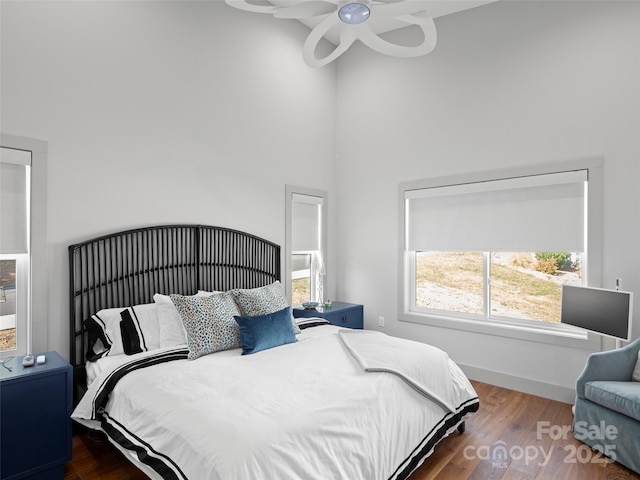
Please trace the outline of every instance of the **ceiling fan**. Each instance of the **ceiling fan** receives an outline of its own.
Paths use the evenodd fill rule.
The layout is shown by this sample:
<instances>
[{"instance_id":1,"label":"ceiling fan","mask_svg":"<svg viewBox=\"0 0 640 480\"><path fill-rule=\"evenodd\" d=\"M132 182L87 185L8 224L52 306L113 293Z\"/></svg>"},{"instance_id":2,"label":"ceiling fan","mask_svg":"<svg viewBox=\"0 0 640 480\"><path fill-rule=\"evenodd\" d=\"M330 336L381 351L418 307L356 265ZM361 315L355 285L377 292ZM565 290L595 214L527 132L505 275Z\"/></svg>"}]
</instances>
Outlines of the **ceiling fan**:
<instances>
[{"instance_id":1,"label":"ceiling fan","mask_svg":"<svg viewBox=\"0 0 640 480\"><path fill-rule=\"evenodd\" d=\"M225 0L228 5L246 11L271 14L276 18L304 20L316 22L304 44L303 57L308 66L317 67L325 65L339 57L357 40L374 50L384 54L399 57L414 57L429 54L436 45L437 36L434 21L428 9L431 0L273 0L269 3L246 0ZM415 25L421 29L423 36L422 42L414 46L399 45L380 38L376 26L389 21L404 26ZM333 34L337 37L335 49L321 59L316 56L316 50L322 38Z\"/></svg>"}]
</instances>

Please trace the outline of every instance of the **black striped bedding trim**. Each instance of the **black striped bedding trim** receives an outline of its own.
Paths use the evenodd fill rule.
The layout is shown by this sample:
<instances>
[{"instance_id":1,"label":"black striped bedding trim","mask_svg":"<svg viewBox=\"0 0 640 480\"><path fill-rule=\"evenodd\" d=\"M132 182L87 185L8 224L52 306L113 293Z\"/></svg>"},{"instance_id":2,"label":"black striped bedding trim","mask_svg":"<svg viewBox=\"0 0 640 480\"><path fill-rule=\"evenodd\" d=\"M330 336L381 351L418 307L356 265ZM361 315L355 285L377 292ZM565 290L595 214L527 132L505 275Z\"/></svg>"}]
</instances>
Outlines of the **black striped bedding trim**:
<instances>
[{"instance_id":1,"label":"black striped bedding trim","mask_svg":"<svg viewBox=\"0 0 640 480\"><path fill-rule=\"evenodd\" d=\"M118 367L106 377L97 390L92 403L92 418L100 420L99 416L106 404L113 389L119 380L128 374L134 371L151 366L175 360L187 359L188 353L188 349L177 349L163 352L132 361Z\"/></svg>"},{"instance_id":2,"label":"black striped bedding trim","mask_svg":"<svg viewBox=\"0 0 640 480\"><path fill-rule=\"evenodd\" d=\"M470 413L476 412L479 408L479 400L477 396L464 402L456 409L456 413L451 413L444 416L441 421L430 430L420 443L402 463L398 467L389 478L389 480L406 480L420 464L423 458L430 453L441 440L446 436L447 432L458 424L464 417Z\"/></svg>"},{"instance_id":3,"label":"black striped bedding trim","mask_svg":"<svg viewBox=\"0 0 640 480\"><path fill-rule=\"evenodd\" d=\"M149 444L125 428L121 423L104 413L101 420L101 427L111 440L125 449L135 453L140 462L150 467L156 472L165 480L187 480L186 476L175 462L171 458L164 454L158 452Z\"/></svg>"},{"instance_id":4,"label":"black striped bedding trim","mask_svg":"<svg viewBox=\"0 0 640 480\"><path fill-rule=\"evenodd\" d=\"M134 307L123 310L120 314L121 318L120 325L124 353L130 355L148 350L142 329Z\"/></svg>"}]
</instances>

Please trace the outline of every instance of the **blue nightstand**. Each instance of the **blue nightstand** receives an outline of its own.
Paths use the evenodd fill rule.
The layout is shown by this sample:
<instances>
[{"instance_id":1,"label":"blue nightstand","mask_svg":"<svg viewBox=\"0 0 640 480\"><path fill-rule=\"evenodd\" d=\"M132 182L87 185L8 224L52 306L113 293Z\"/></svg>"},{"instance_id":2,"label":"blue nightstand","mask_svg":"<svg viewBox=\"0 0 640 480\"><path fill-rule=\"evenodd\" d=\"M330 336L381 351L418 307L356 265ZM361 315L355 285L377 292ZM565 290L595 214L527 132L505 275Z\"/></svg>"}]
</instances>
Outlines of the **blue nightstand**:
<instances>
[{"instance_id":1,"label":"blue nightstand","mask_svg":"<svg viewBox=\"0 0 640 480\"><path fill-rule=\"evenodd\" d=\"M295 318L304 317L308 318L313 317L319 317L324 319L337 326L359 329L363 329L363 305L334 301L331 307L319 306L314 309L305 309L302 307L293 307L293 314Z\"/></svg>"},{"instance_id":2,"label":"blue nightstand","mask_svg":"<svg viewBox=\"0 0 640 480\"><path fill-rule=\"evenodd\" d=\"M5 363L12 371L0 366L0 476L2 480L28 479L33 480L61 480L64 475L64 464L72 459L72 425L70 417L72 410L72 368L57 352L46 352L46 362L41 365L34 364L30 367L23 367L21 355Z\"/></svg>"}]
</instances>

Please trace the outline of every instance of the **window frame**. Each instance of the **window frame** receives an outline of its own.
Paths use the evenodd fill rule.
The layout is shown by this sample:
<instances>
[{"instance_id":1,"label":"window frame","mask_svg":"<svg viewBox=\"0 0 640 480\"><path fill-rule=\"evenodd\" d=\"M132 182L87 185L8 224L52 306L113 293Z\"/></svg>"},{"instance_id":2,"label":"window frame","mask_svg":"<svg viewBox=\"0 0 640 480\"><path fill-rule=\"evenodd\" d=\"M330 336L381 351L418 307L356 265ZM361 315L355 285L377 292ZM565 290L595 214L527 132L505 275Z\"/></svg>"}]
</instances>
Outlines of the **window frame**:
<instances>
[{"instance_id":1,"label":"window frame","mask_svg":"<svg viewBox=\"0 0 640 480\"><path fill-rule=\"evenodd\" d=\"M407 214L405 206L405 193L411 190L456 184L489 181L506 178L553 173L575 170L588 170L586 247L587 259L585 283L591 286L600 286L602 279L602 246L603 160L600 156L531 166L495 170L428 179L400 182L398 189L399 241L399 258L398 319L402 321L465 331L581 348L597 348L601 343L599 336L568 325L517 319L478 318L456 312L446 313L439 311L418 311L414 308L415 302L415 285L411 282L415 277L415 252L405 251L407 228Z\"/></svg>"},{"instance_id":2,"label":"window frame","mask_svg":"<svg viewBox=\"0 0 640 480\"><path fill-rule=\"evenodd\" d=\"M294 252L292 245L293 217L293 200L294 194L317 197L322 199L320 223L320 250L325 267L325 274L322 276L326 278L327 263L328 253L327 249L328 201L328 195L327 191L318 189L291 185L285 185L286 202L285 207L285 249L284 260L285 266L284 270L285 274L285 290L290 304L292 297L292 253L310 254L314 253L308 251ZM313 267L313 258L311 258L310 279L310 289L313 297L313 293L316 289ZM323 290L326 294L326 285L323 284Z\"/></svg>"},{"instance_id":3,"label":"window frame","mask_svg":"<svg viewBox=\"0 0 640 480\"><path fill-rule=\"evenodd\" d=\"M0 358L5 358L12 355L22 355L28 353L47 350L48 336L48 270L47 247L47 189L48 145L45 141L3 133L0 133L0 146L7 148L31 152L31 164L29 248L28 274L26 296L27 311L26 326L27 331L26 344L23 348L20 344L17 350L0 353Z\"/></svg>"}]
</instances>

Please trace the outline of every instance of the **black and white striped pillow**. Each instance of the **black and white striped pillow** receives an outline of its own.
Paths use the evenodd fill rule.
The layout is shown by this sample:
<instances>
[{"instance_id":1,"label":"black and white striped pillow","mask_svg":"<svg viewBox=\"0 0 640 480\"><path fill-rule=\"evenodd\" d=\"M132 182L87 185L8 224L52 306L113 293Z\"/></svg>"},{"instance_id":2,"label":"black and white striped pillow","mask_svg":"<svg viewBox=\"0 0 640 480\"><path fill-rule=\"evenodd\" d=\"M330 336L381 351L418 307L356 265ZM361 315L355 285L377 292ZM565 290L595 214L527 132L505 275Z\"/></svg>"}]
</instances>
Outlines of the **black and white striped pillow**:
<instances>
[{"instance_id":1,"label":"black and white striped pillow","mask_svg":"<svg viewBox=\"0 0 640 480\"><path fill-rule=\"evenodd\" d=\"M86 361L95 361L104 356L108 355L109 352L113 343L107 331L107 325L97 313L84 321L84 327L87 332L89 345L86 354Z\"/></svg>"},{"instance_id":2,"label":"black and white striped pillow","mask_svg":"<svg viewBox=\"0 0 640 480\"><path fill-rule=\"evenodd\" d=\"M156 304L145 304L131 307L106 309L99 311L84 322L89 335L89 349L87 353L87 360L94 361L102 357L124 354L130 355L160 348L160 328Z\"/></svg>"},{"instance_id":3,"label":"black and white striped pillow","mask_svg":"<svg viewBox=\"0 0 640 480\"><path fill-rule=\"evenodd\" d=\"M123 352L128 355L148 351L147 344L145 337L145 332L141 325L135 310L135 306L131 308L128 308L120 312L121 319L120 324L120 328L122 339Z\"/></svg>"},{"instance_id":4,"label":"black and white striped pillow","mask_svg":"<svg viewBox=\"0 0 640 480\"><path fill-rule=\"evenodd\" d=\"M120 312L120 320L119 325L121 337L122 352L128 355L158 349L160 346L160 331L158 315L157 311L158 307L156 304L146 304L126 308Z\"/></svg>"}]
</instances>

